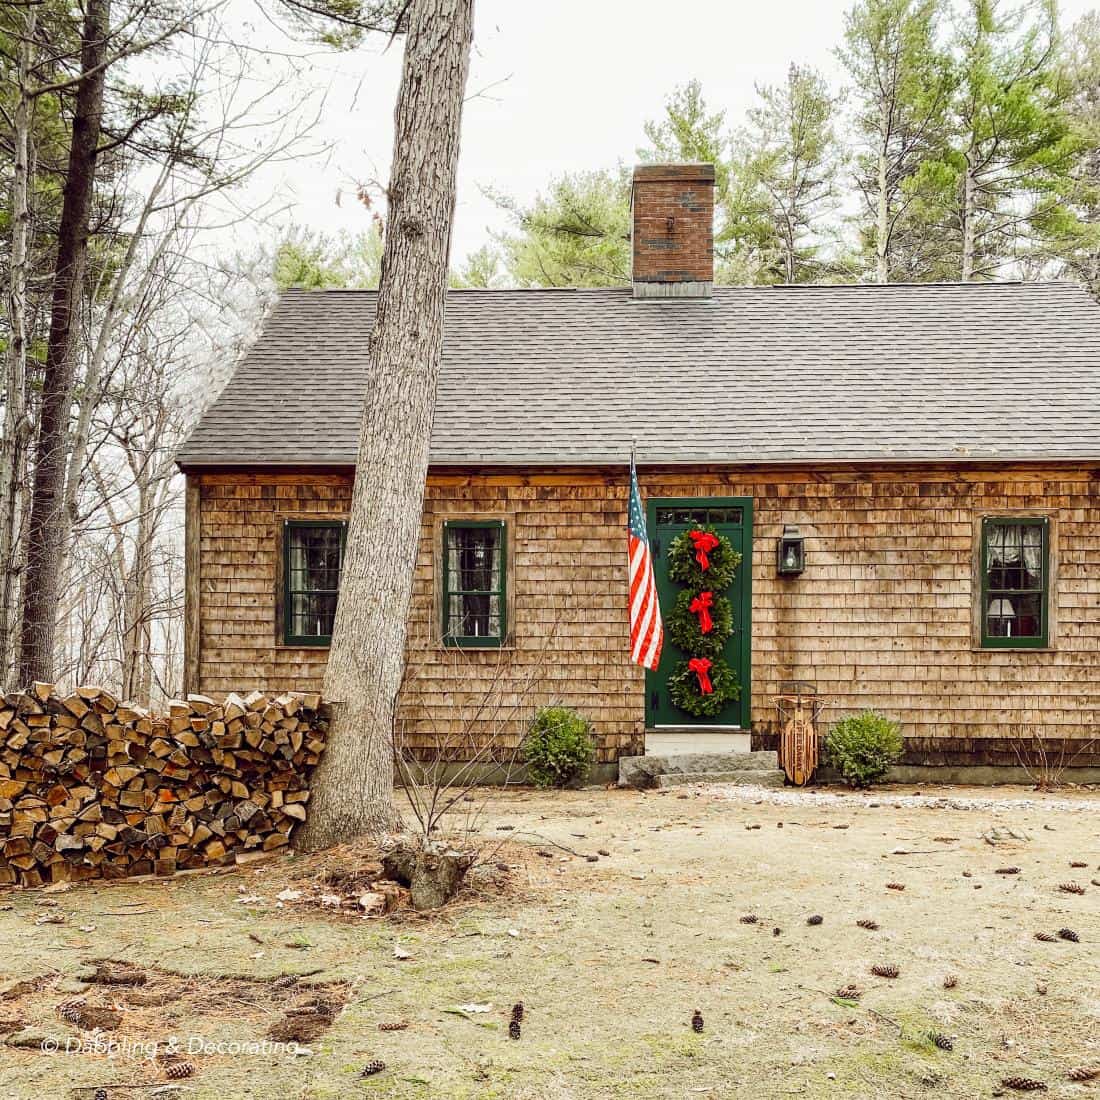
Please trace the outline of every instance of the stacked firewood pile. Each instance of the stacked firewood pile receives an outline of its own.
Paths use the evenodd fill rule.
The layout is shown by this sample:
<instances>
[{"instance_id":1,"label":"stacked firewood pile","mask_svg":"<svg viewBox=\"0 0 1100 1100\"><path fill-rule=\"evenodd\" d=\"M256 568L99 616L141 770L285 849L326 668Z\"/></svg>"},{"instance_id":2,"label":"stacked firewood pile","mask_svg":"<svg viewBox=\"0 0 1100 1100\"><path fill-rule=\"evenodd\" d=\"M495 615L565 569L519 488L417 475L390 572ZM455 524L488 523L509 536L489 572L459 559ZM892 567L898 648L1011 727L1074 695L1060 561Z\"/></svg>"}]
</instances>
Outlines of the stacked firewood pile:
<instances>
[{"instance_id":1,"label":"stacked firewood pile","mask_svg":"<svg viewBox=\"0 0 1100 1100\"><path fill-rule=\"evenodd\" d=\"M36 683L27 691L5 695L0 702L0 884L35 885L88 878L170 873L219 863L247 850L273 851L288 845L294 825L305 819L309 775L323 750L326 727L319 694L289 693L272 698L257 691L244 697L230 693L222 703L198 694L168 704L166 716L118 701L99 687L81 687L62 697L50 684Z\"/></svg>"}]
</instances>

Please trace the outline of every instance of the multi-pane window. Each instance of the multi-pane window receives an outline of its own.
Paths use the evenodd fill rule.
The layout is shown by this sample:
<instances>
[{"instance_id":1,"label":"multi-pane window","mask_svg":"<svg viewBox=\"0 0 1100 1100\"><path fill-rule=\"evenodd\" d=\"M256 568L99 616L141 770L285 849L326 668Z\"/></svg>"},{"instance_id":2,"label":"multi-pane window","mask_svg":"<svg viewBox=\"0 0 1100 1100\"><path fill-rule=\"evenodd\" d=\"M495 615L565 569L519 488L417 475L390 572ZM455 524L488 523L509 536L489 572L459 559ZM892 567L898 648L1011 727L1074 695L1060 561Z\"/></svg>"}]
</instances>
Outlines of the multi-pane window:
<instances>
[{"instance_id":1,"label":"multi-pane window","mask_svg":"<svg viewBox=\"0 0 1100 1100\"><path fill-rule=\"evenodd\" d=\"M1048 645L1049 625L1049 552L1047 519L998 518L984 518L982 525L982 573L981 642L984 648L1036 648Z\"/></svg>"},{"instance_id":2,"label":"multi-pane window","mask_svg":"<svg viewBox=\"0 0 1100 1100\"><path fill-rule=\"evenodd\" d=\"M284 534L284 640L287 644L308 645L328 645L331 641L341 574L346 525L339 522L287 521Z\"/></svg>"},{"instance_id":3,"label":"multi-pane window","mask_svg":"<svg viewBox=\"0 0 1100 1100\"><path fill-rule=\"evenodd\" d=\"M451 521L444 524L443 533L443 606L442 637L445 644L470 647L492 647L501 645L506 635L505 524L501 521Z\"/></svg>"},{"instance_id":4,"label":"multi-pane window","mask_svg":"<svg viewBox=\"0 0 1100 1100\"><path fill-rule=\"evenodd\" d=\"M700 526L711 525L740 525L743 521L743 511L740 507L714 506L702 506L698 507L659 507L656 512L656 521L659 526L665 526L683 524Z\"/></svg>"}]
</instances>

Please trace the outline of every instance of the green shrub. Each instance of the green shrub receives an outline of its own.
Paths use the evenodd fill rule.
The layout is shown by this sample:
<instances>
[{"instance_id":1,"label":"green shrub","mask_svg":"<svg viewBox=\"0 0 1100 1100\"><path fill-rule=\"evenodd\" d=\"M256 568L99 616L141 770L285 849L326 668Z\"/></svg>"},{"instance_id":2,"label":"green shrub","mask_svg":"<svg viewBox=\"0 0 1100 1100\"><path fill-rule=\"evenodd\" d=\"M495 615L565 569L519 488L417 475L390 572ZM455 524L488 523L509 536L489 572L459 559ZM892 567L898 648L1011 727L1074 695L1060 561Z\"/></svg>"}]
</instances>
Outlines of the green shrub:
<instances>
[{"instance_id":1,"label":"green shrub","mask_svg":"<svg viewBox=\"0 0 1100 1100\"><path fill-rule=\"evenodd\" d=\"M857 788L867 787L884 776L890 766L900 757L903 747L899 724L872 710L867 710L859 714L845 718L835 724L827 735L825 745L828 762L838 768L847 782Z\"/></svg>"},{"instance_id":2,"label":"green shrub","mask_svg":"<svg viewBox=\"0 0 1100 1100\"><path fill-rule=\"evenodd\" d=\"M563 706L546 706L537 712L529 728L524 743L524 755L529 775L533 783L540 788L564 787L584 778L588 773L595 758L595 746L589 722L574 710Z\"/></svg>"}]
</instances>

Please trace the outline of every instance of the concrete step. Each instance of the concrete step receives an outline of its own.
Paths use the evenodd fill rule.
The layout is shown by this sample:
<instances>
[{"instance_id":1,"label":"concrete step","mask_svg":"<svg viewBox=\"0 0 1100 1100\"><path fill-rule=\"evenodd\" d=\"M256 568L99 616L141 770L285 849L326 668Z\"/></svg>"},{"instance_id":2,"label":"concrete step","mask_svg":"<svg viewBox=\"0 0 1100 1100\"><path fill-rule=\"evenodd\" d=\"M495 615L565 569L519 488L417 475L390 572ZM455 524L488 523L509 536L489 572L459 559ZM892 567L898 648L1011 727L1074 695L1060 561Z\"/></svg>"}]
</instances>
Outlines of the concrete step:
<instances>
[{"instance_id":1,"label":"concrete step","mask_svg":"<svg viewBox=\"0 0 1100 1100\"><path fill-rule=\"evenodd\" d=\"M748 770L721 772L675 773L656 776L656 785L658 789L664 789L701 784L721 784L750 785L768 787L782 787L786 778L781 770L769 770L754 769Z\"/></svg>"},{"instance_id":2,"label":"concrete step","mask_svg":"<svg viewBox=\"0 0 1100 1100\"><path fill-rule=\"evenodd\" d=\"M767 782L765 777L773 773L782 777L775 752L684 753L672 755L649 754L645 756L619 758L619 786L644 789L660 786L659 778L689 775L693 777L753 773L758 776L761 783ZM689 782L705 782L711 780L692 778Z\"/></svg>"},{"instance_id":3,"label":"concrete step","mask_svg":"<svg viewBox=\"0 0 1100 1100\"><path fill-rule=\"evenodd\" d=\"M662 727L657 729L647 729L645 733L645 754L651 755L709 754L735 752L747 752L751 750L751 734L746 731L740 731Z\"/></svg>"}]
</instances>

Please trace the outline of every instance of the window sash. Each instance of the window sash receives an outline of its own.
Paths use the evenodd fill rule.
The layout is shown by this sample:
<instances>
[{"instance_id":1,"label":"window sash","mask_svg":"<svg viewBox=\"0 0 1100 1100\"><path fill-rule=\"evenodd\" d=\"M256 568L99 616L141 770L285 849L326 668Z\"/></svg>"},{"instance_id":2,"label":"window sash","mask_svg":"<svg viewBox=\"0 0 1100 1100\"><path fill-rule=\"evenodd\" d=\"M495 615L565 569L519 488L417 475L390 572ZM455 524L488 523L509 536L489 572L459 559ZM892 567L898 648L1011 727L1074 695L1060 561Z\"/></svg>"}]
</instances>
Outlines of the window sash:
<instances>
[{"instance_id":1,"label":"window sash","mask_svg":"<svg viewBox=\"0 0 1100 1100\"><path fill-rule=\"evenodd\" d=\"M476 648L496 648L502 646L507 633L506 523L500 520L449 520L444 522L442 534L442 564L443 580L441 634L443 645ZM475 588L460 584L463 567L459 561L452 565L452 550L456 555L469 548L451 544L452 532L463 530L496 530L497 536L496 545L487 565L482 567L489 577L489 586ZM486 634L457 633L455 620L469 619L471 612L465 609L466 597L486 600L485 607L472 612L475 616L485 618L490 627ZM456 597L460 600L458 610L451 607Z\"/></svg>"},{"instance_id":2,"label":"window sash","mask_svg":"<svg viewBox=\"0 0 1100 1100\"><path fill-rule=\"evenodd\" d=\"M345 521L305 520L288 520L284 522L283 541L283 642L288 645L303 646L331 646L331 633L295 633L295 606L303 603L313 605L313 598L321 598L323 602L332 599L332 617L335 618L335 608L339 593L339 581L344 563L347 525ZM296 533L320 530L339 531L336 566L337 585L309 586L309 562L296 563L293 556L301 550L301 544L296 545ZM332 574L330 565L323 571Z\"/></svg>"},{"instance_id":3,"label":"window sash","mask_svg":"<svg viewBox=\"0 0 1100 1100\"><path fill-rule=\"evenodd\" d=\"M981 573L980 640L982 648L1005 649L1045 648L1049 645L1050 584L1049 520L1041 517L1006 517L984 517L981 526ZM1011 633L1011 625L1019 613L1017 609L1032 603L1037 604L1038 631L1024 635ZM1019 528L1019 543L1007 543L1009 528ZM993 632L992 622L1002 620L1008 624L1006 633ZM1003 582L1003 573L1015 573L1019 584L1009 585ZM1001 584L991 584L991 569L1002 571ZM1002 614L990 614L995 607Z\"/></svg>"}]
</instances>

